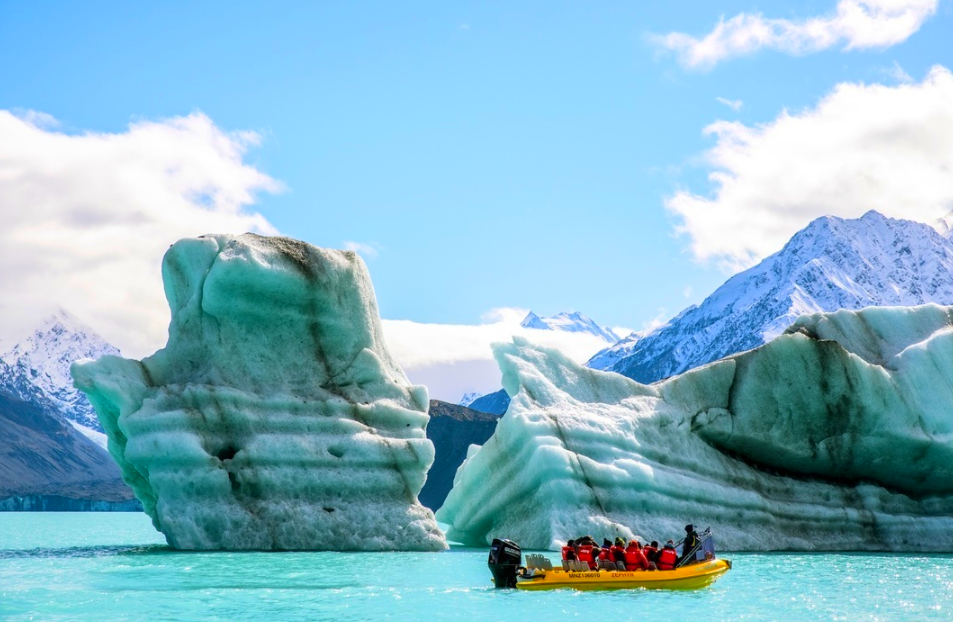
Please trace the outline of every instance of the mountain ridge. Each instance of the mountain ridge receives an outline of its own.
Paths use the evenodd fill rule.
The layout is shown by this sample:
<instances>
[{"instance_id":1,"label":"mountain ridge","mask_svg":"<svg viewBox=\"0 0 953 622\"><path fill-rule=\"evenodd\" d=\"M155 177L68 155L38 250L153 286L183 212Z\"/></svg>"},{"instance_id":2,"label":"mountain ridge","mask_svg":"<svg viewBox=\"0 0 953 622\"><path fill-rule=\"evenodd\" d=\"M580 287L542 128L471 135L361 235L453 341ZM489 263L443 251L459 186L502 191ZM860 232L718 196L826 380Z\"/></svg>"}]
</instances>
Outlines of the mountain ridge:
<instances>
[{"instance_id":1,"label":"mountain ridge","mask_svg":"<svg viewBox=\"0 0 953 622\"><path fill-rule=\"evenodd\" d=\"M27 401L38 401L37 393L42 396L42 402L52 404L68 420L79 426L80 431L96 440L100 437L90 434L86 430L102 433L102 428L91 404L82 392L74 388L69 373L69 367L74 361L86 358L94 359L106 355L120 355L119 350L107 342L93 330L67 311L60 309L55 313L44 318L31 334L14 345L0 356L7 363L9 370L0 376L8 378L7 383L15 394Z\"/></svg>"},{"instance_id":2,"label":"mountain ridge","mask_svg":"<svg viewBox=\"0 0 953 622\"><path fill-rule=\"evenodd\" d=\"M828 216L818 218L793 236L784 247L755 266L732 276L701 303L688 307L662 326L635 341L621 341L596 354L586 365L593 368L617 372L641 382L654 382L735 353L754 348L780 334L802 314L877 306L912 306L926 303L953 304L953 243L928 225L906 220L888 218L872 210L855 220Z\"/></svg>"},{"instance_id":3,"label":"mountain ridge","mask_svg":"<svg viewBox=\"0 0 953 622\"><path fill-rule=\"evenodd\" d=\"M601 338L610 344L618 341L620 337L611 329L601 326L587 316L578 312L561 312L549 317L541 317L530 310L527 315L522 321L520 327L539 330L549 330L591 334Z\"/></svg>"}]
</instances>

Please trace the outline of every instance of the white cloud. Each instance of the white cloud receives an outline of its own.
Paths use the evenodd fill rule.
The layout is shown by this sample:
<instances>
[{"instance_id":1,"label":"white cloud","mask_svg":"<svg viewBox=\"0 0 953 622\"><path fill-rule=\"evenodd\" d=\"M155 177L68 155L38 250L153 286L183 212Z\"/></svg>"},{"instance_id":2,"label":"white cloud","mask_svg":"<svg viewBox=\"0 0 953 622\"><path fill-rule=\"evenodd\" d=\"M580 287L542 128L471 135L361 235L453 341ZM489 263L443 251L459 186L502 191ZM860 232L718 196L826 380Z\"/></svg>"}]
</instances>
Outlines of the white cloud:
<instances>
[{"instance_id":1,"label":"white cloud","mask_svg":"<svg viewBox=\"0 0 953 622\"><path fill-rule=\"evenodd\" d=\"M674 51L683 65L690 68L709 68L726 59L753 53L763 47L800 55L818 51L843 44L845 50L889 47L904 41L918 30L923 22L936 13L938 0L840 0L832 14L800 20L766 18L759 14L741 13L726 21L722 18L711 32L700 39L678 32L652 38L663 48Z\"/></svg>"},{"instance_id":2,"label":"white cloud","mask_svg":"<svg viewBox=\"0 0 953 622\"><path fill-rule=\"evenodd\" d=\"M614 326L610 328L615 334L621 336L623 338L637 331L634 329L629 327L623 326Z\"/></svg>"},{"instance_id":3,"label":"white cloud","mask_svg":"<svg viewBox=\"0 0 953 622\"><path fill-rule=\"evenodd\" d=\"M128 355L147 355L164 344L169 317L160 277L160 259L169 246L179 238L213 232L276 232L261 214L247 211L259 191L279 191L280 184L242 160L247 149L259 142L256 133L226 133L201 113L172 119L132 123L125 132L70 134L54 131L56 121L42 113L15 114L0 110L0 282L3 295L3 330L31 322L50 309L60 305L85 320Z\"/></svg>"},{"instance_id":4,"label":"white cloud","mask_svg":"<svg viewBox=\"0 0 953 622\"><path fill-rule=\"evenodd\" d=\"M652 332L658 328L665 325L669 321L670 317L666 308L660 307L656 316L643 323L642 328L640 332L644 335L646 335Z\"/></svg>"},{"instance_id":5,"label":"white cloud","mask_svg":"<svg viewBox=\"0 0 953 622\"><path fill-rule=\"evenodd\" d=\"M720 97L716 97L716 101L730 108L735 111L739 111L743 105L743 101L739 99L740 100L732 100Z\"/></svg>"},{"instance_id":6,"label":"white cloud","mask_svg":"<svg viewBox=\"0 0 953 622\"><path fill-rule=\"evenodd\" d=\"M371 243L370 244L353 241L343 241L343 249L356 252L368 259L376 257L379 253L379 249L378 245Z\"/></svg>"},{"instance_id":7,"label":"white cloud","mask_svg":"<svg viewBox=\"0 0 953 622\"><path fill-rule=\"evenodd\" d=\"M601 338L587 334L522 328L519 324L526 314L524 309L493 309L485 315L485 323L475 325L430 324L404 320L383 320L384 333L390 351L414 383L427 385L432 398L456 402L464 393L475 391L483 394L498 390L500 386L500 370L492 357L491 343L510 341L514 335L522 336L535 343L559 349L578 362L584 362L607 345Z\"/></svg>"},{"instance_id":8,"label":"white cloud","mask_svg":"<svg viewBox=\"0 0 953 622\"><path fill-rule=\"evenodd\" d=\"M692 250L698 260L718 260L731 269L743 268L780 249L790 236L816 217L829 214L854 218L873 208L889 216L906 218L932 224L953 210L953 76L947 68L934 67L921 83L897 86L840 84L815 107L793 115L785 111L767 125L749 126L735 122L718 121L704 130L716 138L716 145L705 155L713 169L709 176L714 191L707 197L682 190L666 200L667 207L682 220L678 229L690 237Z\"/></svg>"}]
</instances>

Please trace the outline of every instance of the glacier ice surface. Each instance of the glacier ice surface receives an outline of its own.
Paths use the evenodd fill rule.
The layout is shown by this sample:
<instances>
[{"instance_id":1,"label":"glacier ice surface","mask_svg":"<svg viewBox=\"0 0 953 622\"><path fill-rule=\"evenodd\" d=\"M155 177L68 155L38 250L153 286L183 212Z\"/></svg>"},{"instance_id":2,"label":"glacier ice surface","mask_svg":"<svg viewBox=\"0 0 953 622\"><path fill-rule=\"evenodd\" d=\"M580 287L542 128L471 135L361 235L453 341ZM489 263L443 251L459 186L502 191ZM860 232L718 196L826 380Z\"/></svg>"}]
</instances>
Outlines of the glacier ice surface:
<instances>
[{"instance_id":1,"label":"glacier ice surface","mask_svg":"<svg viewBox=\"0 0 953 622\"><path fill-rule=\"evenodd\" d=\"M536 347L521 339L494 347L506 390L514 398L493 435L480 449L474 445L455 476L454 486L436 518L449 525L448 538L477 546L495 537L510 537L528 548L553 548L580 534L661 539L679 535L685 523L714 527L722 547L735 550L953 550L953 310L933 304L909 308L876 308L801 316L782 336L754 350L738 354L653 385L643 385L622 376L581 367L554 350Z\"/></svg>"},{"instance_id":2,"label":"glacier ice surface","mask_svg":"<svg viewBox=\"0 0 953 622\"><path fill-rule=\"evenodd\" d=\"M173 547L184 549L441 550L447 546L431 512L416 500L434 456L433 444L426 438L428 396L425 387L412 386L385 347L374 292L365 265L354 252L323 250L288 238L245 235L213 235L179 241L166 253L161 270L172 314L167 347L140 361L111 356L72 365L74 384L88 395L108 436L109 450L154 523Z\"/></svg>"}]
</instances>

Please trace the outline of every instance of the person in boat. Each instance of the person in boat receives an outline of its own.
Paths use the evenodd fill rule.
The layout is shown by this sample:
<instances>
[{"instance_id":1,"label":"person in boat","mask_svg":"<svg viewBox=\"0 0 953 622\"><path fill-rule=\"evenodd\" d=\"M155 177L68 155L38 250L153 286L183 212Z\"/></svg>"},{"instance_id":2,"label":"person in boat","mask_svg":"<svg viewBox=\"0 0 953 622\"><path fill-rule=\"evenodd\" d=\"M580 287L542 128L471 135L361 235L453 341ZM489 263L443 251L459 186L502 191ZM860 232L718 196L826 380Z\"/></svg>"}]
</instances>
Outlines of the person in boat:
<instances>
[{"instance_id":1,"label":"person in boat","mask_svg":"<svg viewBox=\"0 0 953 622\"><path fill-rule=\"evenodd\" d=\"M611 550L613 545L612 541L606 538L605 537L598 559L604 562L608 561L612 561L612 554Z\"/></svg>"},{"instance_id":2,"label":"person in boat","mask_svg":"<svg viewBox=\"0 0 953 622\"><path fill-rule=\"evenodd\" d=\"M590 569L598 569L598 562L601 558L602 552L602 548L598 544L594 543L591 550L591 554Z\"/></svg>"},{"instance_id":3,"label":"person in boat","mask_svg":"<svg viewBox=\"0 0 953 622\"><path fill-rule=\"evenodd\" d=\"M650 569L650 563L647 559L642 550L641 543L636 540L631 540L624 551L624 562L627 571L646 570Z\"/></svg>"},{"instance_id":4,"label":"person in boat","mask_svg":"<svg viewBox=\"0 0 953 622\"><path fill-rule=\"evenodd\" d=\"M695 552L700 544L700 537L694 529L693 524L685 525L686 536L683 542L682 554L679 560L683 562L693 556Z\"/></svg>"},{"instance_id":5,"label":"person in boat","mask_svg":"<svg viewBox=\"0 0 953 622\"><path fill-rule=\"evenodd\" d=\"M626 544L624 539L620 537L616 537L614 545L611 548L611 561L625 563L625 548Z\"/></svg>"},{"instance_id":6,"label":"person in boat","mask_svg":"<svg viewBox=\"0 0 953 622\"><path fill-rule=\"evenodd\" d=\"M642 548L643 553L649 562L655 562L658 552L658 541L650 541L652 542L648 545Z\"/></svg>"},{"instance_id":7,"label":"person in boat","mask_svg":"<svg viewBox=\"0 0 953 622\"><path fill-rule=\"evenodd\" d=\"M597 562L598 556L601 551L593 537L589 535L586 535L575 539L576 560L587 563L591 569L597 568Z\"/></svg>"},{"instance_id":8,"label":"person in boat","mask_svg":"<svg viewBox=\"0 0 953 622\"><path fill-rule=\"evenodd\" d=\"M565 561L574 561L577 559L576 548L576 544L574 540L570 539L565 546L562 547L562 559Z\"/></svg>"},{"instance_id":9,"label":"person in boat","mask_svg":"<svg viewBox=\"0 0 953 622\"><path fill-rule=\"evenodd\" d=\"M658 552L655 562L659 570L673 570L676 566L679 560L679 557L673 540L668 540L662 549Z\"/></svg>"},{"instance_id":10,"label":"person in boat","mask_svg":"<svg viewBox=\"0 0 953 622\"><path fill-rule=\"evenodd\" d=\"M598 547L594 547L590 544L583 544L579 545L577 540L578 549L577 547L577 558L579 561L587 563L591 570L597 567L596 561L599 551Z\"/></svg>"}]
</instances>

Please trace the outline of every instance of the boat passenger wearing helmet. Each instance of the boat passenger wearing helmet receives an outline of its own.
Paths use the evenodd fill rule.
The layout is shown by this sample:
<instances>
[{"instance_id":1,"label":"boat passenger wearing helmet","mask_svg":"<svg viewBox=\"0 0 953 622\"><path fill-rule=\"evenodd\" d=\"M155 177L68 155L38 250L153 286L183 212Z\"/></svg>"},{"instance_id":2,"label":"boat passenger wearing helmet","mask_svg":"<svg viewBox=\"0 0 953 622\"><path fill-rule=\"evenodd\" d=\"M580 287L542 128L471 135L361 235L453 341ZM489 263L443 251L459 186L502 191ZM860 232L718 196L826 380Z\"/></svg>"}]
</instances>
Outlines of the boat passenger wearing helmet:
<instances>
[{"instance_id":1,"label":"boat passenger wearing helmet","mask_svg":"<svg viewBox=\"0 0 953 622\"><path fill-rule=\"evenodd\" d=\"M627 571L642 570L649 570L650 563L642 552L641 544L636 539L629 542L624 552L624 560L625 566Z\"/></svg>"},{"instance_id":2,"label":"boat passenger wearing helmet","mask_svg":"<svg viewBox=\"0 0 953 622\"><path fill-rule=\"evenodd\" d=\"M657 554L656 563L659 570L674 570L679 558L672 540L668 540L662 550Z\"/></svg>"}]
</instances>

